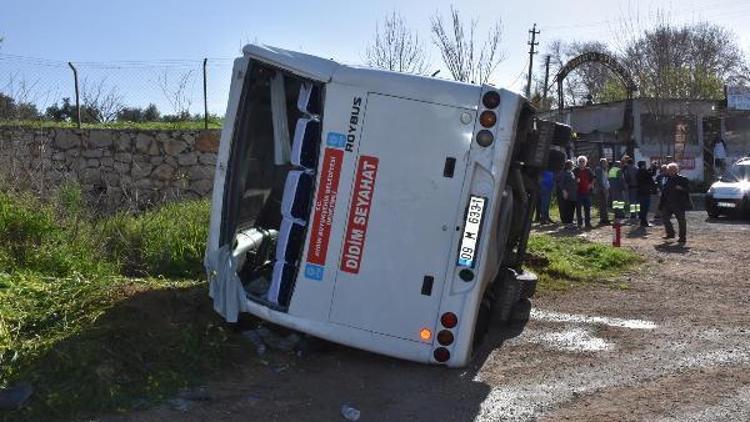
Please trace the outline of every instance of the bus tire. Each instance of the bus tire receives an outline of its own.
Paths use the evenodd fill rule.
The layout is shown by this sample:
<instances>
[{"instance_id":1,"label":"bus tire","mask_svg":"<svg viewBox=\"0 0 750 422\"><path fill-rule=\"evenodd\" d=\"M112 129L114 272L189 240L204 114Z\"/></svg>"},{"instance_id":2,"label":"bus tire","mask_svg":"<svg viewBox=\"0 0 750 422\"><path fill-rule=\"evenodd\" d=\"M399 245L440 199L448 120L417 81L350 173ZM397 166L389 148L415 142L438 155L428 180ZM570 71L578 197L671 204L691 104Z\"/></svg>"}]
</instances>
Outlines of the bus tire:
<instances>
[{"instance_id":1,"label":"bus tire","mask_svg":"<svg viewBox=\"0 0 750 422\"><path fill-rule=\"evenodd\" d=\"M515 325L516 324L525 324L530 318L530 314L532 306L530 299L521 299L514 304L511 314L510 323Z\"/></svg>"},{"instance_id":2,"label":"bus tire","mask_svg":"<svg viewBox=\"0 0 750 422\"><path fill-rule=\"evenodd\" d=\"M495 302L495 298L492 289L488 288L483 297L479 309L475 325L473 339L473 349L477 350L484 340L489 329L490 323L492 319L493 305Z\"/></svg>"},{"instance_id":3,"label":"bus tire","mask_svg":"<svg viewBox=\"0 0 750 422\"><path fill-rule=\"evenodd\" d=\"M513 307L520 297L520 286L518 281L516 272L510 268L502 268L495 283L498 283L497 289L498 295L496 304L498 307L498 318L501 323L504 324L510 320Z\"/></svg>"}]
</instances>

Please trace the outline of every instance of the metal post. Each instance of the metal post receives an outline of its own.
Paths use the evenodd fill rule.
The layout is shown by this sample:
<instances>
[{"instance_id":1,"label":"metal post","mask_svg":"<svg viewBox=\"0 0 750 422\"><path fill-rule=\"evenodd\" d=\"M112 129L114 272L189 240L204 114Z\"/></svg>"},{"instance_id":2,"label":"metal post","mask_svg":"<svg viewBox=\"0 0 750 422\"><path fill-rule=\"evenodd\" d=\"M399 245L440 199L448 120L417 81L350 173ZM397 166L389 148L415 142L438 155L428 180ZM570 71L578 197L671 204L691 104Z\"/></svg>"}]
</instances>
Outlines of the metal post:
<instances>
[{"instance_id":1,"label":"metal post","mask_svg":"<svg viewBox=\"0 0 750 422\"><path fill-rule=\"evenodd\" d=\"M533 71L533 58L536 53L535 48L540 44L536 40L536 35L540 35L540 31L536 30L537 26L535 22L532 30L529 31L531 39L529 43L530 47L529 55L530 57L529 62L528 81L527 79L526 95L527 99L531 99L531 87Z\"/></svg>"},{"instance_id":2,"label":"metal post","mask_svg":"<svg viewBox=\"0 0 750 422\"><path fill-rule=\"evenodd\" d=\"M546 109L547 99L548 95L549 81L549 75L551 55L547 55L546 57L545 66L545 78L543 92L543 102L542 100L543 109Z\"/></svg>"},{"instance_id":3,"label":"metal post","mask_svg":"<svg viewBox=\"0 0 750 422\"><path fill-rule=\"evenodd\" d=\"M203 63L203 85L204 107L204 128L208 130L208 126L209 118L207 104L207 69L206 71L207 64L207 58L204 58Z\"/></svg>"},{"instance_id":4,"label":"metal post","mask_svg":"<svg viewBox=\"0 0 750 422\"><path fill-rule=\"evenodd\" d=\"M75 93L76 99L76 117L77 125L78 129L81 129L81 112L80 103L79 86L78 75L76 67L70 62L68 62L69 66L72 70L74 75Z\"/></svg>"}]
</instances>

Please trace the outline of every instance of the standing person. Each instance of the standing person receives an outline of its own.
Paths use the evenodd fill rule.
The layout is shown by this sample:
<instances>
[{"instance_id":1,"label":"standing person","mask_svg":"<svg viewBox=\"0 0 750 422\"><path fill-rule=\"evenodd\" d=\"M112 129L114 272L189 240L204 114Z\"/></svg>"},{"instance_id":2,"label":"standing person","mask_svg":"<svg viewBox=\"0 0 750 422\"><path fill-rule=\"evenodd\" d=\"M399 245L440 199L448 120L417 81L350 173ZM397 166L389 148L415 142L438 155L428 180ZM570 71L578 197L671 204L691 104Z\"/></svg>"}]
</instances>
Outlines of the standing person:
<instances>
[{"instance_id":1,"label":"standing person","mask_svg":"<svg viewBox=\"0 0 750 422\"><path fill-rule=\"evenodd\" d=\"M609 197L609 192L610 186L608 174L609 168L609 161L605 158L600 159L600 164L595 171L595 179L596 185L595 185L597 200L599 208L599 225L601 226L610 224L608 215Z\"/></svg>"},{"instance_id":2,"label":"standing person","mask_svg":"<svg viewBox=\"0 0 750 422\"><path fill-rule=\"evenodd\" d=\"M549 212L552 193L555 187L555 180L554 173L550 170L544 170L540 178L540 198L538 216L539 214L541 224L552 224L553 222L550 217Z\"/></svg>"},{"instance_id":3,"label":"standing person","mask_svg":"<svg viewBox=\"0 0 750 422\"><path fill-rule=\"evenodd\" d=\"M565 162L563 161L556 171L554 176L556 200L561 222L563 224L565 224L565 207L566 203L564 197L562 189L563 181Z\"/></svg>"},{"instance_id":4,"label":"standing person","mask_svg":"<svg viewBox=\"0 0 750 422\"><path fill-rule=\"evenodd\" d=\"M723 138L720 136L715 140L713 152L714 158L714 170L715 174L720 175L724 173L727 156L726 144Z\"/></svg>"},{"instance_id":5,"label":"standing person","mask_svg":"<svg viewBox=\"0 0 750 422\"><path fill-rule=\"evenodd\" d=\"M682 244L686 243L686 219L685 214L692 206L689 195L689 184L688 179L683 176L679 175L679 168L678 164L673 162L667 166L667 179L662 194L661 205L666 235L662 238L667 239L674 239L675 233L671 220L672 214L676 217L679 227L679 237L678 242Z\"/></svg>"},{"instance_id":6,"label":"standing person","mask_svg":"<svg viewBox=\"0 0 750 422\"><path fill-rule=\"evenodd\" d=\"M627 199L631 222L634 222L638 216L635 207L638 202L637 169L634 164L633 159L626 155L622 158L623 168L623 174L625 179L625 183L627 187Z\"/></svg>"},{"instance_id":7,"label":"standing person","mask_svg":"<svg viewBox=\"0 0 750 422\"><path fill-rule=\"evenodd\" d=\"M576 207L576 216L578 227L581 228L591 229L591 216L592 196L593 186L595 175L588 166L588 159L584 155L577 158L577 166L573 171L577 184Z\"/></svg>"},{"instance_id":8,"label":"standing person","mask_svg":"<svg viewBox=\"0 0 750 422\"><path fill-rule=\"evenodd\" d=\"M638 201L640 205L640 210L639 215L641 228L651 227L648 221L648 214L651 202L651 195L656 192L656 186L651 171L647 169L645 161L639 161L638 164L637 178L638 190Z\"/></svg>"},{"instance_id":9,"label":"standing person","mask_svg":"<svg viewBox=\"0 0 750 422\"><path fill-rule=\"evenodd\" d=\"M559 187L561 192L562 198L560 206L561 219L563 223L569 226L573 226L574 211L577 197L577 185L573 170L574 164L570 159L565 162L564 170L561 173L559 179Z\"/></svg>"},{"instance_id":10,"label":"standing person","mask_svg":"<svg viewBox=\"0 0 750 422\"><path fill-rule=\"evenodd\" d=\"M616 161L608 171L608 176L610 187L610 200L613 202L624 202L625 200L627 189L623 173L620 167L622 162ZM614 210L615 219L620 220L624 218L624 209L613 206Z\"/></svg>"},{"instance_id":11,"label":"standing person","mask_svg":"<svg viewBox=\"0 0 750 422\"><path fill-rule=\"evenodd\" d=\"M663 164L659 167L655 178L656 190L656 194L655 201L657 205L654 211L654 218L655 224L661 224L662 213L661 208L661 195L662 191L667 179L667 165Z\"/></svg>"}]
</instances>

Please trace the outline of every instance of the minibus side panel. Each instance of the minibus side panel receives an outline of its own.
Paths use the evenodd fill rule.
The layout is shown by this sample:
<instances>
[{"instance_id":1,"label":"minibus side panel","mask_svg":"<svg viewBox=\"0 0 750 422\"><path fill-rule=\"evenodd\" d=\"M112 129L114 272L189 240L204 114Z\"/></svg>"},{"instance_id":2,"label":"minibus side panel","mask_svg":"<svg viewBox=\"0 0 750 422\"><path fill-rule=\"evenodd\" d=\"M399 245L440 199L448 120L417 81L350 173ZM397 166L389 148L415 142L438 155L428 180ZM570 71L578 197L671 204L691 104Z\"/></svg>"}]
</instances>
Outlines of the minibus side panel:
<instances>
[{"instance_id":1,"label":"minibus side panel","mask_svg":"<svg viewBox=\"0 0 750 422\"><path fill-rule=\"evenodd\" d=\"M423 328L434 329L446 277L446 262L457 260L457 251L452 248L454 239L460 235L454 222L458 212L462 213L466 206L460 201L476 114L473 110L370 93L367 100L367 109L355 173L350 182L353 186L349 204L344 213L347 217L339 261L331 315L332 322L416 341L433 341L419 337Z\"/></svg>"},{"instance_id":2,"label":"minibus side panel","mask_svg":"<svg viewBox=\"0 0 750 422\"><path fill-rule=\"evenodd\" d=\"M322 124L321 152L315 177L316 183L314 201L310 216L304 249L300 263L293 294L288 312L293 315L318 321L328 321L340 250L346 224L347 209L362 128L361 119L365 113L367 92L361 88L329 82L326 86L326 98Z\"/></svg>"}]
</instances>

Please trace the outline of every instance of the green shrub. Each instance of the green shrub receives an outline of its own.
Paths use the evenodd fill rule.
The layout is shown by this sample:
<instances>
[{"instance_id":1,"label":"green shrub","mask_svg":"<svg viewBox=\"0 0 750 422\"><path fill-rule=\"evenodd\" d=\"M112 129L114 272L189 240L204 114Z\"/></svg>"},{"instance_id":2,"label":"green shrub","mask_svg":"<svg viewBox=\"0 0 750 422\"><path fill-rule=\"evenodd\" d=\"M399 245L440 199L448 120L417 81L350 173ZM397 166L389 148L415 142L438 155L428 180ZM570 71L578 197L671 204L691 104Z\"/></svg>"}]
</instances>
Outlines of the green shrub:
<instances>
[{"instance_id":1,"label":"green shrub","mask_svg":"<svg viewBox=\"0 0 750 422\"><path fill-rule=\"evenodd\" d=\"M90 237L91 230L83 229L78 226L78 217L71 214L67 216L61 215L53 205L46 204L28 195L0 192L0 266L0 271L10 272L21 271L30 271L49 276L69 276L76 273L87 274L102 274L110 271L109 265L97 258L97 246Z\"/></svg>"},{"instance_id":2,"label":"green shrub","mask_svg":"<svg viewBox=\"0 0 750 422\"><path fill-rule=\"evenodd\" d=\"M120 214L105 220L102 224L103 241L109 254L109 259L117 263L125 275L144 275L172 277L199 277L203 272L203 259L208 233L210 204L206 201L198 200L168 204L154 210L138 215Z\"/></svg>"}]
</instances>

